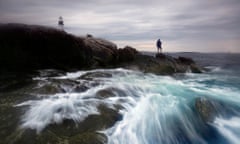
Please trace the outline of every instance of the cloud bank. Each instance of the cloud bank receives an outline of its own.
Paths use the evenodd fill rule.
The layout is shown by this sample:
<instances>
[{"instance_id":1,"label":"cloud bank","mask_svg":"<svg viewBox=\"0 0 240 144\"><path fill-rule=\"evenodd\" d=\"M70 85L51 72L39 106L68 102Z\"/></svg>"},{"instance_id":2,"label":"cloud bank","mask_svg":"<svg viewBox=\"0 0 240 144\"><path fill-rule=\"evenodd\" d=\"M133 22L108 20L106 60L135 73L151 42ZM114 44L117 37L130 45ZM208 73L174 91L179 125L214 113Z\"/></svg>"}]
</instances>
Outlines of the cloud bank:
<instances>
[{"instance_id":1,"label":"cloud bank","mask_svg":"<svg viewBox=\"0 0 240 144\"><path fill-rule=\"evenodd\" d=\"M116 42L119 46L130 45L142 50L155 51L155 42L157 38L161 38L163 42L163 48L167 51L189 51L212 52L240 52L239 43L240 45L240 1L238 0L204 0L200 1L184 0L173 0L168 2L163 0L106 0L102 1L86 0L70 0L66 1L60 0L44 0L40 1L26 0L0 0L0 23L7 23L11 22L46 25L56 27L59 15L63 16L65 24L66 31L79 35L84 35L88 33L98 37L102 37Z\"/></svg>"}]
</instances>

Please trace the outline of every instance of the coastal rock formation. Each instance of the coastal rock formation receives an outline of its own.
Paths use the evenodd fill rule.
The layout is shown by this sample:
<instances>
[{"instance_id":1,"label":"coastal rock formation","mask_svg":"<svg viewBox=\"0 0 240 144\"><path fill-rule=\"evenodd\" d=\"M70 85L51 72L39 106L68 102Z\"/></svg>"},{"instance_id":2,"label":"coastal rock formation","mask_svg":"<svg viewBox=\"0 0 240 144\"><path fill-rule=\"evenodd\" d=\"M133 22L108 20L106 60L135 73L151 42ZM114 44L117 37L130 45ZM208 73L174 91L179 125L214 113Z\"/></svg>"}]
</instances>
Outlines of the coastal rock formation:
<instances>
[{"instance_id":1,"label":"coastal rock formation","mask_svg":"<svg viewBox=\"0 0 240 144\"><path fill-rule=\"evenodd\" d=\"M119 62L126 62L133 61L135 59L136 55L137 53L138 55L138 51L135 49L129 46L124 47L126 48L122 48L118 49L119 58Z\"/></svg>"},{"instance_id":2,"label":"coastal rock formation","mask_svg":"<svg viewBox=\"0 0 240 144\"><path fill-rule=\"evenodd\" d=\"M209 100L206 98L197 98L195 102L195 107L200 116L204 122L213 122L213 121L217 115L218 114L217 111L216 105L217 103L213 101Z\"/></svg>"},{"instance_id":3,"label":"coastal rock formation","mask_svg":"<svg viewBox=\"0 0 240 144\"><path fill-rule=\"evenodd\" d=\"M23 114L24 110L18 109L15 105L24 99L34 99L38 97L37 99L49 99L57 101L60 97L56 96L57 93L66 94L64 99L71 101L68 94L73 93L82 93L94 87L97 87L103 83L98 79L112 77L113 73L109 72L93 71L80 75L74 78L63 78L67 75L61 75L61 71L56 71L46 70L42 70L38 77L34 77L33 79L27 79L27 77L19 77L15 76L10 79L14 79L14 83L8 80L10 82L3 92L0 87L1 94L0 105L0 121L8 124L1 128L3 129L0 137L7 137L0 142L1 143L22 143L27 144L54 143L52 144L65 142L71 144L79 143L86 144L90 144L94 143L103 144L107 142L107 136L97 132L104 130L113 126L117 121L122 120L122 115L119 111L123 109L119 104L115 104L110 107L109 105L105 103L109 97L113 97L118 94L126 95L125 91L114 87L108 87L100 89L96 92L95 98L91 100L91 96L85 99L77 100L81 103L71 105L80 109L84 107L82 104L91 105L89 102L95 99L97 104L96 108L98 112L89 114L85 119L78 121L65 117L59 124L58 122L49 124L44 130L37 134L35 130L29 129L19 128L21 123L21 118L26 117ZM73 112L67 108L62 107L59 102L54 109L56 113L63 113L69 113ZM51 113L51 107L45 107L44 111ZM10 127L13 123L17 125ZM100 104L96 101L103 101ZM54 71L58 74L54 75ZM82 112L78 112L81 116ZM4 79L3 83L6 84ZM34 111L37 115L37 111ZM60 104L59 107L57 105Z\"/></svg>"},{"instance_id":4,"label":"coastal rock formation","mask_svg":"<svg viewBox=\"0 0 240 144\"><path fill-rule=\"evenodd\" d=\"M32 26L20 24L8 24L6 25L0 25L0 69L8 71L10 70L14 71L31 70L46 68L69 69L69 68L86 66L90 55L90 50L85 47L83 39L74 36L66 33L66 32L51 28L44 27L40 26Z\"/></svg>"},{"instance_id":5,"label":"coastal rock formation","mask_svg":"<svg viewBox=\"0 0 240 144\"><path fill-rule=\"evenodd\" d=\"M195 64L195 62L190 58L182 57L178 57L178 59L177 60L182 63L190 65L191 64Z\"/></svg>"},{"instance_id":6,"label":"coastal rock formation","mask_svg":"<svg viewBox=\"0 0 240 144\"><path fill-rule=\"evenodd\" d=\"M84 47L86 47L92 53L89 53L90 59L90 60L94 66L104 66L111 65L117 63L118 59L118 53L117 46L113 43L112 42L97 38L89 37L85 38L83 38L84 43Z\"/></svg>"},{"instance_id":7,"label":"coastal rock formation","mask_svg":"<svg viewBox=\"0 0 240 144\"><path fill-rule=\"evenodd\" d=\"M189 71L194 72L201 72L200 68L190 59L181 57L177 59L163 54L154 57L141 54L135 49L129 46L117 49L117 45L109 41L91 36L79 37L67 33L53 28L40 26L19 24L2 24L0 27L0 72L19 71L30 71L40 69L56 69L69 71L70 70L81 69L112 68L121 67L140 70L144 72L148 72L158 74L172 74L178 72L185 72Z\"/></svg>"},{"instance_id":8,"label":"coastal rock formation","mask_svg":"<svg viewBox=\"0 0 240 144\"><path fill-rule=\"evenodd\" d=\"M157 54L155 58L151 56L140 54L136 54L134 60L135 61L131 61L126 64L123 64L123 68L124 67L128 69L139 70L146 73L150 73L166 75L170 75L176 73L192 72L197 73L201 73L201 68L194 63L188 64L189 63L182 62L178 59L180 58L176 58L163 54Z\"/></svg>"},{"instance_id":9,"label":"coastal rock formation","mask_svg":"<svg viewBox=\"0 0 240 144\"><path fill-rule=\"evenodd\" d=\"M200 97L195 100L195 108L197 112L201 118L205 123L214 122L214 121L217 117L226 118L231 118L231 117L239 115L238 110L239 112L240 108L238 105L230 104L225 104L227 103L220 100L204 97Z\"/></svg>"}]
</instances>

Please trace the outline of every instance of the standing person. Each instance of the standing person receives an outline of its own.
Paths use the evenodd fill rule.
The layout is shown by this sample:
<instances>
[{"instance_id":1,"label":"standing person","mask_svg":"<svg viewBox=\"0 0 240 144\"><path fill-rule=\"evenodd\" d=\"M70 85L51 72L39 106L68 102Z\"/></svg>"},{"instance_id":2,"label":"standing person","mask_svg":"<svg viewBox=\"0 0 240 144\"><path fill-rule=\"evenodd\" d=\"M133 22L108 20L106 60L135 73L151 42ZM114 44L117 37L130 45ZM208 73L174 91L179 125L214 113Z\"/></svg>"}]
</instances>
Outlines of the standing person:
<instances>
[{"instance_id":1,"label":"standing person","mask_svg":"<svg viewBox=\"0 0 240 144\"><path fill-rule=\"evenodd\" d=\"M157 48L157 53L159 53L159 50L161 54L162 52L162 43L160 39L158 39L156 44Z\"/></svg>"}]
</instances>

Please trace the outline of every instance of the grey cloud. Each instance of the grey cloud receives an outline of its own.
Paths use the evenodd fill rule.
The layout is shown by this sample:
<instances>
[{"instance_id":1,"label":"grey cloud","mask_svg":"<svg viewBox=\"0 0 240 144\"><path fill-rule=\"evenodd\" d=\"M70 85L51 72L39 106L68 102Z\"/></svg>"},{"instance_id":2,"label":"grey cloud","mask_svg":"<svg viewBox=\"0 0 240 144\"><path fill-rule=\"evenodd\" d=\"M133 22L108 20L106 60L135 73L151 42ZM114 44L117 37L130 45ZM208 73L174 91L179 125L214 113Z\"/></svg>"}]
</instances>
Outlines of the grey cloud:
<instances>
[{"instance_id":1,"label":"grey cloud","mask_svg":"<svg viewBox=\"0 0 240 144\"><path fill-rule=\"evenodd\" d=\"M66 1L60 0L44 0L40 1L26 0L0 0L0 22L19 22L31 24L41 24L55 26L58 16L63 15L66 25L66 29L78 35L89 33L112 40L139 40L141 41L155 39L160 37L169 41L179 42L183 40L195 41L196 40L200 41L211 40L235 39L240 38L240 31L239 27L240 23L240 0L211 0L213 1L204 0L200 1L184 0L179 1L175 0L171 1L157 0L104 0L100 1L90 0L70 0ZM89 14L93 15L92 19L87 19L83 14ZM95 23L89 23L96 18Z\"/></svg>"}]
</instances>

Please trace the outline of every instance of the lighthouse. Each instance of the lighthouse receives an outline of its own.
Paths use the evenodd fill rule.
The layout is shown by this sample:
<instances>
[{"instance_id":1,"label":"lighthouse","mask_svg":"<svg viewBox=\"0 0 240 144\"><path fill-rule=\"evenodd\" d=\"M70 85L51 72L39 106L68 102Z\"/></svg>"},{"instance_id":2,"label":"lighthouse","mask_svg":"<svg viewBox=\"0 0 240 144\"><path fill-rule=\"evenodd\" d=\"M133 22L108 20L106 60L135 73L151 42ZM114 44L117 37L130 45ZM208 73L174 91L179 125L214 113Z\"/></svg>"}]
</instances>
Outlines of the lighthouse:
<instances>
[{"instance_id":1,"label":"lighthouse","mask_svg":"<svg viewBox=\"0 0 240 144\"><path fill-rule=\"evenodd\" d=\"M59 17L58 25L60 30L64 30L64 22L62 16Z\"/></svg>"}]
</instances>

